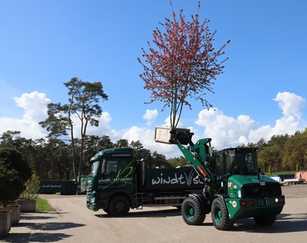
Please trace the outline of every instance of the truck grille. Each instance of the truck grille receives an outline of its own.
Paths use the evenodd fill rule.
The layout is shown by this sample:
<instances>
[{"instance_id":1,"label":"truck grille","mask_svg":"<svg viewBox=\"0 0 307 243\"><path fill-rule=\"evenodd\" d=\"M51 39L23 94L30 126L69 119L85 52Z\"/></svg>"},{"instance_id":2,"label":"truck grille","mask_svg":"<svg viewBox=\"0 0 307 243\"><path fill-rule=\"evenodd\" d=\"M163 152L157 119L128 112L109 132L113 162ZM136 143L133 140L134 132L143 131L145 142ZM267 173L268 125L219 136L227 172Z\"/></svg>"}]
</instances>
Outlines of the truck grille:
<instances>
[{"instance_id":1,"label":"truck grille","mask_svg":"<svg viewBox=\"0 0 307 243\"><path fill-rule=\"evenodd\" d=\"M277 197L281 196L281 188L279 184L277 183L266 183L265 185L261 185L257 183L252 183L254 184L247 184L243 186L241 190L242 196L242 198L256 198L273 197Z\"/></svg>"}]
</instances>

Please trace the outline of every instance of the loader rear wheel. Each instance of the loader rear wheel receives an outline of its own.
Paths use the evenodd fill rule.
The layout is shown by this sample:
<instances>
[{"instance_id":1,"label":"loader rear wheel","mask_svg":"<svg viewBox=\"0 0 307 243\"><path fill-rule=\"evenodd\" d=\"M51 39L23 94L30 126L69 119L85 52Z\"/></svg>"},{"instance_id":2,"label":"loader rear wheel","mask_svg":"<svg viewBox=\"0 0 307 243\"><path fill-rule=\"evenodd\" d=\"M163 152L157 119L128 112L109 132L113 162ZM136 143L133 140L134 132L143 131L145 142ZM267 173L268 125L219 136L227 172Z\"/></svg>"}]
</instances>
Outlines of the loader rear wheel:
<instances>
[{"instance_id":1,"label":"loader rear wheel","mask_svg":"<svg viewBox=\"0 0 307 243\"><path fill-rule=\"evenodd\" d=\"M124 216L128 214L129 210L129 200L127 197L123 196L116 196L112 198L107 209L105 210L108 214L110 216L116 217L120 216Z\"/></svg>"},{"instance_id":2,"label":"loader rear wheel","mask_svg":"<svg viewBox=\"0 0 307 243\"><path fill-rule=\"evenodd\" d=\"M255 223L260 226L270 226L275 222L276 216L274 215L268 215L270 216L260 217L254 217Z\"/></svg>"},{"instance_id":3,"label":"loader rear wheel","mask_svg":"<svg viewBox=\"0 0 307 243\"><path fill-rule=\"evenodd\" d=\"M206 215L205 215L201 201L196 197L187 197L183 202L181 207L182 216L185 222L189 225L198 225L202 223L203 223L204 220Z\"/></svg>"},{"instance_id":4,"label":"loader rear wheel","mask_svg":"<svg viewBox=\"0 0 307 243\"><path fill-rule=\"evenodd\" d=\"M229 230L232 226L233 225L228 215L228 211L225 204L223 199L219 197L217 198L215 198L212 203L211 212L212 221L215 227L219 230Z\"/></svg>"}]
</instances>

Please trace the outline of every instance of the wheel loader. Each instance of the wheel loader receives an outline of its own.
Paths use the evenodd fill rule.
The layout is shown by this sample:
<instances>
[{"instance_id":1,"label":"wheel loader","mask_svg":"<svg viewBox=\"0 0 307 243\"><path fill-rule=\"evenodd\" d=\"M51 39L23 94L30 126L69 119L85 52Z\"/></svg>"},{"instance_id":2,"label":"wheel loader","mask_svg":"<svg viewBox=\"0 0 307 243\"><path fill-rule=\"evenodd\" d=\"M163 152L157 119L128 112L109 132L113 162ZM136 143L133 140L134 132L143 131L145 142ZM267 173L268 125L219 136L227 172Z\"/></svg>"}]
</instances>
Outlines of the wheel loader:
<instances>
[{"instance_id":1,"label":"wheel loader","mask_svg":"<svg viewBox=\"0 0 307 243\"><path fill-rule=\"evenodd\" d=\"M202 224L207 214L211 213L213 225L219 230L229 230L238 219L247 218L254 218L256 225L268 226L273 224L277 216L282 210L285 203L285 198L282 193L280 184L269 177L262 174L257 165L256 149L243 147L237 148L230 148L219 151L213 151L211 147L211 138L206 138L200 139L195 143L192 142L193 133L188 129L180 128L171 129L163 128L156 128L155 133L155 141L163 143L173 144L177 145L188 163L192 165L204 183L201 193L193 193L185 198L181 206L182 217L187 224L192 225L197 225Z\"/></svg>"}]
</instances>

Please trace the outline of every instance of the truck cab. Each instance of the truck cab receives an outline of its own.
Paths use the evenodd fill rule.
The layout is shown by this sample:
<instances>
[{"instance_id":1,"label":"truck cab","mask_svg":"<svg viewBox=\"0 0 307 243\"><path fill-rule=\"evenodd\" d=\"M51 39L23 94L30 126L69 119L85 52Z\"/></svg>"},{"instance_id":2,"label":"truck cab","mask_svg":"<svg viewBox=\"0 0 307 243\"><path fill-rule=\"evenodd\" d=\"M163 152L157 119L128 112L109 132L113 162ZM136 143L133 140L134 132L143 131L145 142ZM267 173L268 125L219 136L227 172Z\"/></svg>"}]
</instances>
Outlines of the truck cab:
<instances>
[{"instance_id":1,"label":"truck cab","mask_svg":"<svg viewBox=\"0 0 307 243\"><path fill-rule=\"evenodd\" d=\"M95 211L101 208L107 211L114 209L109 207L111 200L113 200L112 205L116 201L114 206L117 207L118 211L127 211L127 203L121 201L128 201L129 203L135 203L131 197L132 194L136 191L135 178L135 161L133 157L133 150L130 148L116 148L112 149L107 149L99 152L90 160L91 166L91 173L88 180L87 189L87 207Z\"/></svg>"}]
</instances>

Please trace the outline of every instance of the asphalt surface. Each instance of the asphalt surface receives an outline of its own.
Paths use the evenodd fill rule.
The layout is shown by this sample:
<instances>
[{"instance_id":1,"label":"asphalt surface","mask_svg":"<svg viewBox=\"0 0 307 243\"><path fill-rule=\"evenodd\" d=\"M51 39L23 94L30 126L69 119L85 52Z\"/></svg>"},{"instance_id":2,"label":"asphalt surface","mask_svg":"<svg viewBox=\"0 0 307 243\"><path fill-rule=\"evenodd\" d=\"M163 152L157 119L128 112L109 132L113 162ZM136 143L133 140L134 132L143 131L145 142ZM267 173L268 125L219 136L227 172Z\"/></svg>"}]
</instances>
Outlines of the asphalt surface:
<instances>
[{"instance_id":1,"label":"asphalt surface","mask_svg":"<svg viewBox=\"0 0 307 243\"><path fill-rule=\"evenodd\" d=\"M130 243L163 242L181 242L185 243L200 242L216 243L221 242L230 243L235 242L254 243L260 243L307 242L307 185L285 186L283 190L286 196L286 205L280 216L273 226L268 228L256 227L253 221L249 219L238 222L232 231L218 231L212 225L211 218L209 214L202 226L189 226L184 223L178 210L171 207L156 208L150 208L146 207L142 210L133 210L128 217L120 218L111 218L106 216L103 212L99 211L95 213L86 208L84 196L62 196L58 195L46 196L51 204L57 211L56 213L44 214L24 214L18 227L13 227L9 236L2 242L52 242L111 243L126 242Z\"/></svg>"}]
</instances>

